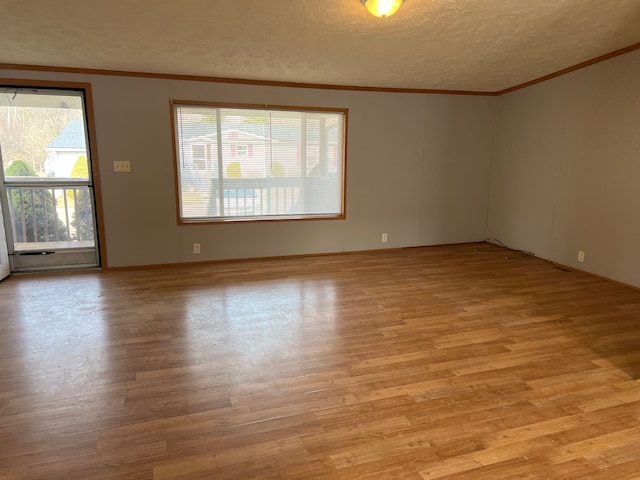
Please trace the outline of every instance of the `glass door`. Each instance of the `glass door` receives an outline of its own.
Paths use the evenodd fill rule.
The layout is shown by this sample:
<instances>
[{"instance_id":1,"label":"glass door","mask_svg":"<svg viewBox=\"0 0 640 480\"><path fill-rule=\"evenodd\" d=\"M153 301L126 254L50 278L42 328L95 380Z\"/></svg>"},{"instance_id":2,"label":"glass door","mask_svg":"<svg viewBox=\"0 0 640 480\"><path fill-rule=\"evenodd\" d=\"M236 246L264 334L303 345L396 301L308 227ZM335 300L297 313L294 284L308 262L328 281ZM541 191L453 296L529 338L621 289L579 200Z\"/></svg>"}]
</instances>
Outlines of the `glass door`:
<instances>
[{"instance_id":1,"label":"glass door","mask_svg":"<svg viewBox=\"0 0 640 480\"><path fill-rule=\"evenodd\" d=\"M0 207L0 280L4 279L10 274L10 270L9 259L3 220L2 210Z\"/></svg>"},{"instance_id":2,"label":"glass door","mask_svg":"<svg viewBox=\"0 0 640 480\"><path fill-rule=\"evenodd\" d=\"M0 87L0 153L2 160L1 198L11 271L16 272L49 269L99 267L94 199L83 90L16 87Z\"/></svg>"}]
</instances>

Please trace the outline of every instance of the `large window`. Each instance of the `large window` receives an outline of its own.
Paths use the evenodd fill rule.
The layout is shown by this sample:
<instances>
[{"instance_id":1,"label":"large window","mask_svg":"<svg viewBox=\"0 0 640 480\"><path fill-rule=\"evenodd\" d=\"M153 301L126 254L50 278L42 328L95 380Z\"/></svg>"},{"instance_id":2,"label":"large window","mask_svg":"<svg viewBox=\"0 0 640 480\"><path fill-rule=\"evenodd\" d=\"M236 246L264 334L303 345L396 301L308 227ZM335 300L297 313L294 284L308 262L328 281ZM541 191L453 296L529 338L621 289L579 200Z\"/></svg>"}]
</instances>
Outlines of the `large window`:
<instances>
[{"instance_id":1,"label":"large window","mask_svg":"<svg viewBox=\"0 0 640 480\"><path fill-rule=\"evenodd\" d=\"M172 101L179 218L180 223L224 222L229 221L345 218L345 144L347 111L343 109L304 109L284 107L207 104Z\"/></svg>"}]
</instances>

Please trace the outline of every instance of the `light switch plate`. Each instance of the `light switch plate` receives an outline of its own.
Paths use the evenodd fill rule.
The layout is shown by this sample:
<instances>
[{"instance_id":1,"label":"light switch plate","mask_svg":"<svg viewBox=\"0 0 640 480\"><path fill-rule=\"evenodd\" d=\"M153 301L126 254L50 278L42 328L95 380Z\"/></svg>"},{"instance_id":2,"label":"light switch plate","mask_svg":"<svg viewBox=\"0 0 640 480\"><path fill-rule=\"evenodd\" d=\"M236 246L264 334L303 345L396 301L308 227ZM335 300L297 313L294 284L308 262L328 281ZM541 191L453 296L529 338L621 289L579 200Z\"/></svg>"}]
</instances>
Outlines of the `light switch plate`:
<instances>
[{"instance_id":1,"label":"light switch plate","mask_svg":"<svg viewBox=\"0 0 640 480\"><path fill-rule=\"evenodd\" d=\"M131 165L130 161L114 161L114 172L131 172Z\"/></svg>"}]
</instances>

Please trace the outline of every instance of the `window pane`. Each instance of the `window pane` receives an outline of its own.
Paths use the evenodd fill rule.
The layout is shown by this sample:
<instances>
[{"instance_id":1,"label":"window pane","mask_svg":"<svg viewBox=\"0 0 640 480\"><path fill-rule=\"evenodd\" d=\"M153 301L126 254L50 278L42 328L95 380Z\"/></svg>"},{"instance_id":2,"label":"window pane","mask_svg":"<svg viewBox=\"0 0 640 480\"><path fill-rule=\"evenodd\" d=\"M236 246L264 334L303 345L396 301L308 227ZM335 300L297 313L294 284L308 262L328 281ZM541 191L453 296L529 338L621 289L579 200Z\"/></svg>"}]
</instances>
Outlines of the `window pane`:
<instances>
[{"instance_id":1,"label":"window pane","mask_svg":"<svg viewBox=\"0 0 640 480\"><path fill-rule=\"evenodd\" d=\"M5 171L5 181L9 182L24 181L26 176L28 181L33 181L35 177L45 178L49 181L73 179L83 181L89 181L86 139L81 95L73 92L56 94L39 91L32 93L13 88L3 87L0 91L5 98L0 107L0 140L2 144L2 154Z\"/></svg>"},{"instance_id":2,"label":"window pane","mask_svg":"<svg viewBox=\"0 0 640 480\"><path fill-rule=\"evenodd\" d=\"M13 247L15 251L32 250L41 244L45 248L89 248L95 246L92 204L91 194L87 186L60 186L24 187L8 186L6 190L14 243Z\"/></svg>"},{"instance_id":3,"label":"window pane","mask_svg":"<svg viewBox=\"0 0 640 480\"><path fill-rule=\"evenodd\" d=\"M241 219L334 218L343 217L343 191L345 111L301 111L285 109L271 110L265 109L183 105L175 104L174 108L176 127L176 155L181 219L188 221L212 221Z\"/></svg>"}]
</instances>

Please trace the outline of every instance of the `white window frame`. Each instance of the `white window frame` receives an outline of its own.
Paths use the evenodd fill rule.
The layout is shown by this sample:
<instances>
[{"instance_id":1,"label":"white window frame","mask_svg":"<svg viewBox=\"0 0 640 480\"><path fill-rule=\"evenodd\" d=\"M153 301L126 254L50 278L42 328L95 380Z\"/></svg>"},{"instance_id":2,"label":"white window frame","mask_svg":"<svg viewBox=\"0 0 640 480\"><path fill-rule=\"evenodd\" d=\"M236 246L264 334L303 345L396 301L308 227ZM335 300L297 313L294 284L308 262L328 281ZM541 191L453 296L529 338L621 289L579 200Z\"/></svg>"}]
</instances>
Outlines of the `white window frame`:
<instances>
[{"instance_id":1,"label":"white window frame","mask_svg":"<svg viewBox=\"0 0 640 480\"><path fill-rule=\"evenodd\" d=\"M236 147L236 156L239 157L245 157L249 155L248 152L248 145L246 144L237 144Z\"/></svg>"}]
</instances>

